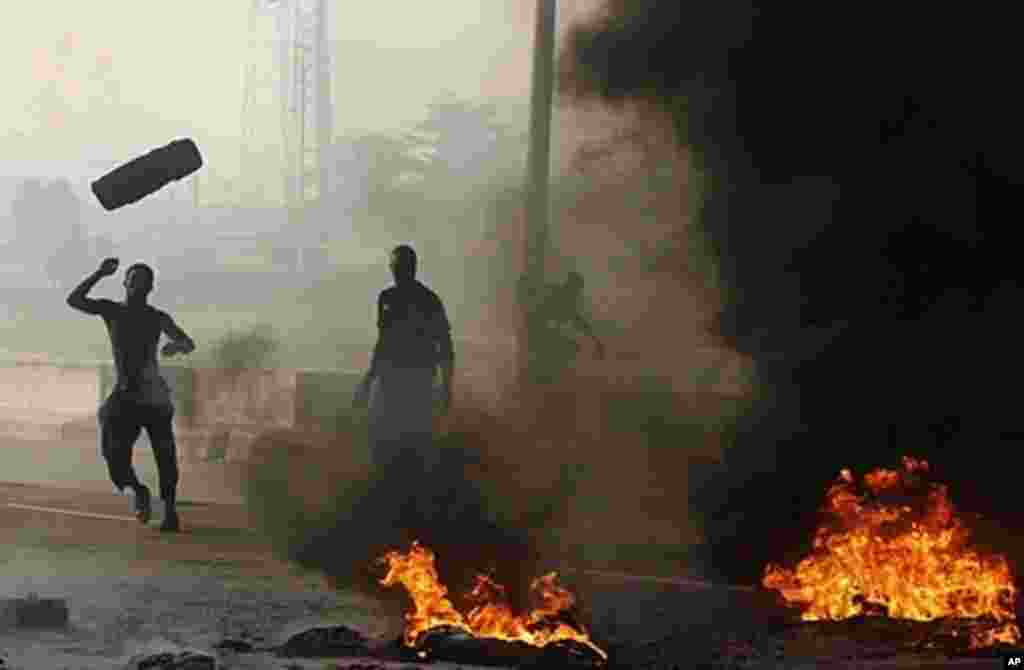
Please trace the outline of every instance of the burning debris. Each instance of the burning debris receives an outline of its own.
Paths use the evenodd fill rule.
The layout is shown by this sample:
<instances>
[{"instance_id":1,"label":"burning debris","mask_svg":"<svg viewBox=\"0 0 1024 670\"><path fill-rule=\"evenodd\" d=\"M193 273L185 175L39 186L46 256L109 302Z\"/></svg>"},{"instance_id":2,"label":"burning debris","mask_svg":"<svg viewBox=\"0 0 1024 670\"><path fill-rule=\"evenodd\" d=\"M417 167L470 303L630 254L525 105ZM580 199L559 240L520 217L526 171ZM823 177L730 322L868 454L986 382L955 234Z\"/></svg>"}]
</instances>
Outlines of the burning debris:
<instances>
[{"instance_id":1,"label":"burning debris","mask_svg":"<svg viewBox=\"0 0 1024 670\"><path fill-rule=\"evenodd\" d=\"M826 522L817 529L813 552L792 570L769 564L762 582L766 588L777 590L788 603L801 608L803 621L840 620L867 617L877 617L924 622L948 620L965 624L971 649L1001 644L1016 644L1022 636L1015 620L1016 589L1007 559L999 555L984 555L968 546L969 531L955 514L944 485L927 482L928 462L904 457L902 471L878 469L865 475L859 489L850 470L844 469L827 493Z\"/></svg>"},{"instance_id":2,"label":"burning debris","mask_svg":"<svg viewBox=\"0 0 1024 670\"><path fill-rule=\"evenodd\" d=\"M177 653L166 652L154 655L141 660L135 665L139 670L216 670L217 664L215 657L203 653L188 651Z\"/></svg>"},{"instance_id":3,"label":"burning debris","mask_svg":"<svg viewBox=\"0 0 1024 670\"><path fill-rule=\"evenodd\" d=\"M329 627L316 627L293 636L277 651L278 655L284 657L298 657L309 658L356 655L366 655L369 651L367 638L358 632L343 626L333 626Z\"/></svg>"},{"instance_id":4,"label":"burning debris","mask_svg":"<svg viewBox=\"0 0 1024 670\"><path fill-rule=\"evenodd\" d=\"M29 593L26 597L14 599L0 599L0 630L7 628L30 629L58 629L66 627L68 623L68 608L65 598L40 598L36 593Z\"/></svg>"},{"instance_id":5,"label":"burning debris","mask_svg":"<svg viewBox=\"0 0 1024 670\"><path fill-rule=\"evenodd\" d=\"M467 598L476 605L466 616L459 612L448 598L447 588L441 583L434 564L435 556L431 550L414 541L408 553L389 551L380 561L390 566L387 575L380 583L385 586L403 585L413 600L414 610L407 614L404 644L417 650L421 658L452 658L452 643L463 637L461 648L480 647L480 655L493 658L497 655L519 654L506 645L499 649L501 642L534 650L539 649L547 655L561 652L565 659L575 659L572 667L602 667L608 655L591 641L583 626L574 620L571 613L576 600L570 592L556 583L557 573L551 573L532 581L532 592L539 604L528 614L515 614L507 604L502 586L485 575L477 575L475 587Z\"/></svg>"},{"instance_id":6,"label":"burning debris","mask_svg":"<svg viewBox=\"0 0 1024 670\"><path fill-rule=\"evenodd\" d=\"M235 653L252 653L255 649L254 645L246 640L236 639L225 639L214 645L214 649L224 652L223 651Z\"/></svg>"}]
</instances>

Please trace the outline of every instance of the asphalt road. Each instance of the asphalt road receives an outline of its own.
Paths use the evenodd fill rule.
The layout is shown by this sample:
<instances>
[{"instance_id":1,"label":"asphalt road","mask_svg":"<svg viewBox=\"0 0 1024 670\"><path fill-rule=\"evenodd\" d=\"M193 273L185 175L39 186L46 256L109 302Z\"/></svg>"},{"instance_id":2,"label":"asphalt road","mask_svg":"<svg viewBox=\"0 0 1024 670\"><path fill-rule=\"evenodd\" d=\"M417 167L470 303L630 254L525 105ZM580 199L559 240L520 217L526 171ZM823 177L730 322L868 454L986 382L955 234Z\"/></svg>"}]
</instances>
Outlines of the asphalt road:
<instances>
[{"instance_id":1,"label":"asphalt road","mask_svg":"<svg viewBox=\"0 0 1024 670\"><path fill-rule=\"evenodd\" d=\"M128 497L113 494L94 443L58 444L5 440L0 449L0 505L0 545L7 553L0 557L0 597L20 596L30 582L54 590L68 574L109 579L132 576L141 580L142 588L162 592L166 610L177 610L177 638L183 642L204 615L188 607L190 587L178 585L182 574L205 575L210 584L275 578L296 594L309 587L310 576L297 577L289 566L275 559L266 541L253 531L248 515L232 488L238 480L222 466L206 471L186 470L183 475L182 535L169 536L158 533L159 514L146 529L131 518ZM999 664L994 660L876 659L868 665L827 657L829 651L772 638L792 617L775 605L773 596L752 589L703 582L692 578L673 579L580 570L563 572L562 578L580 598L580 618L597 642L608 649L628 649L636 660L657 650L666 658L634 663L637 668L701 667L721 638L760 639L763 645L783 649L783 655L748 667L803 668L908 667L993 668ZM394 635L402 629L401 615L382 603L378 610L364 602L342 616L380 635ZM116 604L97 605L96 597L83 595L97 607L90 616L105 621L106 631L122 624L127 596L122 595ZM139 620L136 643L147 644L166 621L148 620L152 610L135 604L129 608ZM278 628L317 617L316 611L299 608L290 614L283 610L273 624ZM152 456L139 448L137 462L144 479L156 482ZM263 594L265 609L277 607L285 596ZM321 583L313 589L316 598L339 598ZM73 616L81 587L68 585ZM235 607L221 599L204 610ZM13 644L0 632L0 650ZM122 646L107 652L127 653Z\"/></svg>"},{"instance_id":2,"label":"asphalt road","mask_svg":"<svg viewBox=\"0 0 1024 670\"><path fill-rule=\"evenodd\" d=\"M0 482L13 482L108 493L114 492L97 441L88 439L68 440L32 440L4 437L0 441ZM212 463L180 463L180 498L194 501L227 503L238 505L242 504L241 487L243 468L236 464ZM152 490L156 490L158 480L154 457L148 446L141 439L134 449L133 461L138 475Z\"/></svg>"}]
</instances>

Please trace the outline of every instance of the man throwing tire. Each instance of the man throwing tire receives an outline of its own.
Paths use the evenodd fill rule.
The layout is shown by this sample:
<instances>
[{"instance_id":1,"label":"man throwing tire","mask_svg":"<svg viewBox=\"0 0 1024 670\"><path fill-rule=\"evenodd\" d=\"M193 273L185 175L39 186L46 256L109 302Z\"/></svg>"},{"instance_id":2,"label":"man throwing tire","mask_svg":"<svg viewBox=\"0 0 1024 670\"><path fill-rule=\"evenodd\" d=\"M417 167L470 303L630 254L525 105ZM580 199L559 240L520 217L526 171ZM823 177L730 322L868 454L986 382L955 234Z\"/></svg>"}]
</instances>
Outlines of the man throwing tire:
<instances>
[{"instance_id":1,"label":"man throwing tire","mask_svg":"<svg viewBox=\"0 0 1024 670\"><path fill-rule=\"evenodd\" d=\"M132 448L145 427L153 449L159 475L160 495L165 504L165 515L161 525L161 531L176 532L181 529L176 507L176 491L179 477L173 425L174 410L169 387L159 372L156 353L161 334L171 339L161 350L162 355L188 354L196 348L194 342L168 314L147 303L154 284L154 271L147 265L138 262L127 269L124 281L126 296L123 302L89 298L88 293L101 278L115 274L120 262L115 258L107 258L98 269L71 292L67 300L69 306L87 314L102 316L110 338L116 373L114 389L97 414L101 431L101 448L113 483L120 492L129 487L134 491L134 510L140 523L147 524L152 514L150 491L137 477L132 465Z\"/></svg>"}]
</instances>

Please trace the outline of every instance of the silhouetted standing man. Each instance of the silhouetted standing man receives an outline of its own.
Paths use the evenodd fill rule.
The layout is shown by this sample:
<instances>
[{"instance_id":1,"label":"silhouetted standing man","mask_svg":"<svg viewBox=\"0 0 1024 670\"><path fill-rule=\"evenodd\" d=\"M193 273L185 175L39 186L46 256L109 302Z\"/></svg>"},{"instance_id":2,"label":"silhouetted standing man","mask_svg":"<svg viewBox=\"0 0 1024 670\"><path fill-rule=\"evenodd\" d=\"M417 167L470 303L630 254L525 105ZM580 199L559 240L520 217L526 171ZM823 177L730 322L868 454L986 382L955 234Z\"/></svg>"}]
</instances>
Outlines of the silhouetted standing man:
<instances>
[{"instance_id":1,"label":"silhouetted standing man","mask_svg":"<svg viewBox=\"0 0 1024 670\"><path fill-rule=\"evenodd\" d=\"M584 314L584 279L579 272L570 272L564 283L547 285L532 294L524 281L520 285L520 300L527 306L527 322L532 331L531 344L532 350L528 352L528 376L531 381L541 383L552 383L574 363L580 350L578 339L581 334L593 340L598 360L605 357L604 345L596 335L590 322Z\"/></svg>"},{"instance_id":2,"label":"silhouetted standing man","mask_svg":"<svg viewBox=\"0 0 1024 670\"><path fill-rule=\"evenodd\" d=\"M434 383L437 367L442 371L442 412L447 412L450 406L454 359L450 325L443 304L437 294L416 279L417 256L409 245L399 245L391 253L391 270L396 283L379 294L377 310L379 334L369 370L356 392L355 405L361 407L370 404L370 436L373 461L378 466L388 466L413 458L409 466L429 469L432 459L431 451L434 409Z\"/></svg>"},{"instance_id":3,"label":"silhouetted standing man","mask_svg":"<svg viewBox=\"0 0 1024 670\"><path fill-rule=\"evenodd\" d=\"M196 345L168 314L148 304L147 300L154 284L154 271L148 266L138 262L127 269L124 281L126 297L123 302L89 298L88 293L101 278L113 275L119 266L117 258L107 258L97 270L72 291L67 300L68 305L84 313L102 316L109 332L116 373L114 389L99 411L102 450L113 483L121 492L128 486L134 491L134 510L141 523L148 523L152 513L150 491L137 477L132 465L132 449L144 426L154 452L159 475L160 494L165 504L165 514L161 527L162 531L176 532L181 528L176 507L176 491L179 477L173 426L174 409L168 385L160 374L156 354L161 333L171 339L160 351L165 356L191 353Z\"/></svg>"}]
</instances>

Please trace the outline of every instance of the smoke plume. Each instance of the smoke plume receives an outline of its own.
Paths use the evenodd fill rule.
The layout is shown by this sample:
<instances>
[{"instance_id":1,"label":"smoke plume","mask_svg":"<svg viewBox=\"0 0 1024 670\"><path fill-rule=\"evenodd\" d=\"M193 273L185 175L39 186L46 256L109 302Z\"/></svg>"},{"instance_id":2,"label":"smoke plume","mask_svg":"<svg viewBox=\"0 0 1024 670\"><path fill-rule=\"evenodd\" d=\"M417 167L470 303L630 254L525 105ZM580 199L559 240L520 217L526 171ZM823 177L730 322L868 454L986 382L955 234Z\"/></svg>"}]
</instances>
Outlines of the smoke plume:
<instances>
[{"instance_id":1,"label":"smoke plume","mask_svg":"<svg viewBox=\"0 0 1024 670\"><path fill-rule=\"evenodd\" d=\"M608 0L595 18L574 28L565 45L561 89L573 102L639 103L672 120L680 146L692 156L691 174L706 185L698 223L713 243L726 291L715 329L731 346L755 360L760 388L758 405L745 419L720 471L709 472L694 493L716 569L734 578L755 579L765 563L811 538L821 486L842 467L895 465L903 453L929 458L952 485L951 494L962 506L1013 521L1015 471L998 465L1023 435L1000 380L1020 369L1014 350L1020 331L1014 309L1022 294L1012 264L1011 226L978 210L982 200L1005 204L1020 172L1011 159L1019 154L1020 135L1010 125L1019 110L1010 91L1008 17L932 7L922 12L873 4L756 6L747 2L682 3L677 0Z\"/></svg>"},{"instance_id":2,"label":"smoke plume","mask_svg":"<svg viewBox=\"0 0 1024 670\"><path fill-rule=\"evenodd\" d=\"M385 574L377 561L389 550L406 551L415 539L436 552L439 572L456 600L471 590L476 573L487 573L508 587L512 604L523 607L531 578L541 575L540 552L544 532L565 506L566 492L549 473L559 471L557 459L543 459L527 445L537 444L508 422L462 404L453 417L449 430L435 438L434 451L439 456L427 475L422 467L393 466L386 469L372 467L365 420L357 410L339 410L332 431L320 433L281 430L264 434L257 441L244 492L252 512L281 555L327 575L336 585L365 590L375 596L396 598L396 604L405 604L403 593L386 591L376 582Z\"/></svg>"}]
</instances>

